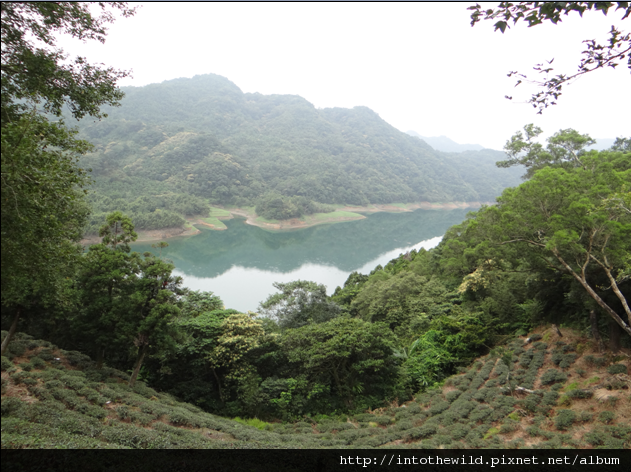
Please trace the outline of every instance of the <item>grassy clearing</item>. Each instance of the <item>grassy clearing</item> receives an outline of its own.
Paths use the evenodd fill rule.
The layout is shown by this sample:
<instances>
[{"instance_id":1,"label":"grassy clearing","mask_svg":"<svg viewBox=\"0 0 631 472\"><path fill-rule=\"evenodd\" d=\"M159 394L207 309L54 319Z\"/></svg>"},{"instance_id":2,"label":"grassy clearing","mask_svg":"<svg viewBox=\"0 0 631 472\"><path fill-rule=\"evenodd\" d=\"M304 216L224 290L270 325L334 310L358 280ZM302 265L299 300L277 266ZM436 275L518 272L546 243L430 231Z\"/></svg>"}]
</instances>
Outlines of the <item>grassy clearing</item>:
<instances>
[{"instance_id":1,"label":"grassy clearing","mask_svg":"<svg viewBox=\"0 0 631 472\"><path fill-rule=\"evenodd\" d=\"M231 213L227 210L220 208L214 207L210 207L209 217L221 218L222 217L231 217Z\"/></svg>"},{"instance_id":2,"label":"grassy clearing","mask_svg":"<svg viewBox=\"0 0 631 472\"><path fill-rule=\"evenodd\" d=\"M309 220L318 221L326 220L332 222L336 220L349 219L351 218L356 219L361 219L366 217L358 213L351 212L347 211L337 211L329 213L317 213L308 216L303 219L308 222Z\"/></svg>"},{"instance_id":3,"label":"grassy clearing","mask_svg":"<svg viewBox=\"0 0 631 472\"><path fill-rule=\"evenodd\" d=\"M2 448L364 448L383 447L471 449L488 448L538 449L559 448L631 448L631 405L629 376L618 365L626 366L626 359L593 353L589 341L566 329L560 339L551 330L543 331L545 342L525 342L526 336L508 341L504 349L513 352L512 358L492 353L479 359L461 374L448 378L442 387L419 393L414 400L401 405L395 403L373 411L335 417L306 418L296 423L279 423L243 418L228 419L209 414L196 407L154 390L140 381L132 390L127 385L128 374L109 368L97 370L89 357L77 352L64 351L46 342L18 333L2 361ZM528 384L532 393L517 388Z\"/></svg>"},{"instance_id":4,"label":"grassy clearing","mask_svg":"<svg viewBox=\"0 0 631 472\"><path fill-rule=\"evenodd\" d=\"M200 220L208 224L213 225L213 229L222 230L228 229L227 228L227 226L220 220L216 217L212 216L205 218L200 218Z\"/></svg>"},{"instance_id":5,"label":"grassy clearing","mask_svg":"<svg viewBox=\"0 0 631 472\"><path fill-rule=\"evenodd\" d=\"M281 222L278 220L272 219L268 219L261 216L259 216L254 219L255 224L256 223L276 224L278 224Z\"/></svg>"}]
</instances>

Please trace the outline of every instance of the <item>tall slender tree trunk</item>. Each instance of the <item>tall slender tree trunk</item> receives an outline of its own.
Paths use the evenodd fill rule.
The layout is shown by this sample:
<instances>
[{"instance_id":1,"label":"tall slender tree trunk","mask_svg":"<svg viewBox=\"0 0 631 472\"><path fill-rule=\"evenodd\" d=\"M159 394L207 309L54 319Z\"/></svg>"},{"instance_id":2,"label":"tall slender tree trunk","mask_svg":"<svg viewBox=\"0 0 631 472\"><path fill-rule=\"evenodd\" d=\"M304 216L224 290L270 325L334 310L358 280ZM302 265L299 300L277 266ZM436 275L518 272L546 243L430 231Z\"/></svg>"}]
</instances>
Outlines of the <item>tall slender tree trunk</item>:
<instances>
[{"instance_id":1,"label":"tall slender tree trunk","mask_svg":"<svg viewBox=\"0 0 631 472\"><path fill-rule=\"evenodd\" d=\"M4 355L13 336L17 328L18 323L21 312L21 306L18 306L17 311L9 331L6 337L2 342L1 347L1 353L0 355Z\"/></svg>"},{"instance_id":2,"label":"tall slender tree trunk","mask_svg":"<svg viewBox=\"0 0 631 472\"><path fill-rule=\"evenodd\" d=\"M591 326L592 336L598 347L600 353L604 352L604 344L598 330L598 319L596 311L592 309L590 312L590 320Z\"/></svg>"},{"instance_id":3,"label":"tall slender tree trunk","mask_svg":"<svg viewBox=\"0 0 631 472\"><path fill-rule=\"evenodd\" d=\"M609 325L609 347L611 351L615 353L619 351L621 346L620 345L621 331L622 331L618 324L614 320L610 320Z\"/></svg>"},{"instance_id":4,"label":"tall slender tree trunk","mask_svg":"<svg viewBox=\"0 0 631 472\"><path fill-rule=\"evenodd\" d=\"M138 353L137 359L135 364L134 369L130 378L129 385L131 387L133 387L137 378L143 361L148 348L148 344L143 344Z\"/></svg>"},{"instance_id":5,"label":"tall slender tree trunk","mask_svg":"<svg viewBox=\"0 0 631 472\"><path fill-rule=\"evenodd\" d=\"M105 350L100 346L97 347L96 360L96 364L97 362L96 368L100 370L102 367L104 362L104 358Z\"/></svg>"},{"instance_id":6,"label":"tall slender tree trunk","mask_svg":"<svg viewBox=\"0 0 631 472\"><path fill-rule=\"evenodd\" d=\"M220 380L216 372L216 368L212 368L212 371L216 380L217 383L220 400L223 403L225 403L223 396L223 394Z\"/></svg>"},{"instance_id":7,"label":"tall slender tree trunk","mask_svg":"<svg viewBox=\"0 0 631 472\"><path fill-rule=\"evenodd\" d=\"M557 250L553 247L552 252L565 268L585 289L588 293L605 312L610 315L627 334L631 336L631 326L627 325L623 319L610 307L607 305L587 282L584 273L580 275L575 272L562 258Z\"/></svg>"}]
</instances>

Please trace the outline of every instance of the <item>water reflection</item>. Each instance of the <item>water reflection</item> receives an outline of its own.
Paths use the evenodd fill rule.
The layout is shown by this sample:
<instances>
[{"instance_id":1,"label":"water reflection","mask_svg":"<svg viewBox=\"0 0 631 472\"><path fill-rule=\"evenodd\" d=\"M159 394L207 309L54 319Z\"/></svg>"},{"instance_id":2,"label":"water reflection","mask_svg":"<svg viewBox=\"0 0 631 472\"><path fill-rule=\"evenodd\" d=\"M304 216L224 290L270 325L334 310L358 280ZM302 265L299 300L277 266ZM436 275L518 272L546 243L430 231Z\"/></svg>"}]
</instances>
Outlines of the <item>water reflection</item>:
<instances>
[{"instance_id":1,"label":"water reflection","mask_svg":"<svg viewBox=\"0 0 631 472\"><path fill-rule=\"evenodd\" d=\"M393 258L413 248L436 246L447 228L462 221L468 210L417 210L409 213L378 213L370 215L366 219L330 225L324 225L291 232L270 232L246 224L238 219L226 221L229 230L219 232L200 228L202 232L196 236L169 240L169 246L163 250L163 257L172 260L177 268L176 273L184 277L184 285L193 289L213 291L223 299L227 307L255 311L259 303L275 290L271 283L303 279L325 284L330 295L337 285L342 285L352 270L367 273L379 264L383 265ZM154 251L149 243L133 244L134 251Z\"/></svg>"}]
</instances>

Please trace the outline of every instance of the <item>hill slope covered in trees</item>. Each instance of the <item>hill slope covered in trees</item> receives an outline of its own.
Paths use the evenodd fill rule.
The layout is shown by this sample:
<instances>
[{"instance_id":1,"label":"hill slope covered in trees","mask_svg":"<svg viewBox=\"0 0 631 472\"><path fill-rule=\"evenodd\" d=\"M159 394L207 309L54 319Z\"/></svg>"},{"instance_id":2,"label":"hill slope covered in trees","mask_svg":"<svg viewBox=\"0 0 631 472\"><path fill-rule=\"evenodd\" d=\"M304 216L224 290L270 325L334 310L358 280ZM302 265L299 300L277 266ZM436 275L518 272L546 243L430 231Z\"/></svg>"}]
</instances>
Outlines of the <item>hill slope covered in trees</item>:
<instances>
[{"instance_id":1,"label":"hill slope covered in trees","mask_svg":"<svg viewBox=\"0 0 631 472\"><path fill-rule=\"evenodd\" d=\"M422 141L395 129L367 107L318 109L300 96L243 93L235 84L220 76L211 74L188 79L178 79L141 87L124 87L125 96L119 108L103 108L110 116L99 122L84 120L80 125L81 136L96 145L95 151L82 159L82 165L91 169L95 182L90 200L94 210L93 231L105 212L120 210L132 215L138 230L180 225L186 215L205 214L209 204L257 206L257 213L276 219L286 219L332 209L320 204L362 204L403 202L490 202L505 188L519 183L520 169L497 169L494 164L506 155L490 150L452 155L436 151Z\"/></svg>"}]
</instances>

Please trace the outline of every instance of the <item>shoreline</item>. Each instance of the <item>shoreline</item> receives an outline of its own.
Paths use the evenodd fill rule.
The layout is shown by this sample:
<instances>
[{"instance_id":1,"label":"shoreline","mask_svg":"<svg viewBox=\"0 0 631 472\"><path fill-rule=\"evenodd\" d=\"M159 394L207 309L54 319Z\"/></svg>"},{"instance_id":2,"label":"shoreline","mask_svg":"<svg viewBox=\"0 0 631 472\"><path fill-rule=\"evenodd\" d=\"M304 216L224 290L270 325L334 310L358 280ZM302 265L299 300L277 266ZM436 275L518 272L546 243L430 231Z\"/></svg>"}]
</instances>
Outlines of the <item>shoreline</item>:
<instances>
[{"instance_id":1,"label":"shoreline","mask_svg":"<svg viewBox=\"0 0 631 472\"><path fill-rule=\"evenodd\" d=\"M322 224L331 224L357 220L366 218L365 213L370 214L380 212L388 212L392 213L409 212L419 209L428 210L476 209L484 205L491 205L496 202L452 202L442 203L420 202L407 203L373 204L366 206L340 205L331 213L318 213L288 220L265 220L254 212L254 208L228 208L217 206L211 212L211 217L221 223L221 220L227 220L236 217L244 218L246 224L258 227L271 231L287 231L303 229ZM177 237L193 236L202 232L194 226L204 226L216 231L226 231L225 225L220 226L203 220L211 218L196 217L188 219L184 227L166 228L155 230L137 231L138 235L136 242L160 241ZM97 235L80 240L82 245L96 244L101 241ZM217 210L221 211L221 215L212 215Z\"/></svg>"}]
</instances>

